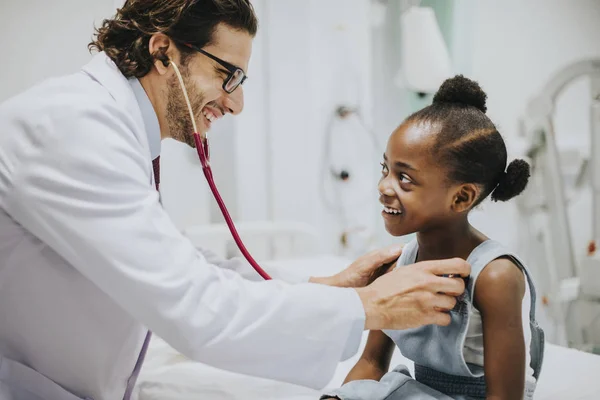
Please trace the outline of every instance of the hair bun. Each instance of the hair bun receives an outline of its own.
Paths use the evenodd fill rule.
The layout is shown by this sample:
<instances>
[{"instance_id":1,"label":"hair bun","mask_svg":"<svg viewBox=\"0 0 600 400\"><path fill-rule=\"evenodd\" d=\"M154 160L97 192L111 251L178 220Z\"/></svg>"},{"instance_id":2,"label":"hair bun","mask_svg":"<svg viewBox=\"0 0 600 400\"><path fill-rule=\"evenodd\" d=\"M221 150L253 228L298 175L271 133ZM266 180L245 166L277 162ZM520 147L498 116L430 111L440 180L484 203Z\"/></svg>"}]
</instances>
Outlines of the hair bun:
<instances>
[{"instance_id":1,"label":"hair bun","mask_svg":"<svg viewBox=\"0 0 600 400\"><path fill-rule=\"evenodd\" d=\"M525 161L521 159L516 159L510 163L500 179L498 184L494 191L492 192L491 197L493 201L507 201L521 193L526 188L530 175L530 165Z\"/></svg>"},{"instance_id":2,"label":"hair bun","mask_svg":"<svg viewBox=\"0 0 600 400\"><path fill-rule=\"evenodd\" d=\"M478 83L465 77L462 75L458 75L445 81L444 81L433 98L433 103L451 103L472 106L478 109L484 113L487 111L486 103L487 95L481 88Z\"/></svg>"}]
</instances>

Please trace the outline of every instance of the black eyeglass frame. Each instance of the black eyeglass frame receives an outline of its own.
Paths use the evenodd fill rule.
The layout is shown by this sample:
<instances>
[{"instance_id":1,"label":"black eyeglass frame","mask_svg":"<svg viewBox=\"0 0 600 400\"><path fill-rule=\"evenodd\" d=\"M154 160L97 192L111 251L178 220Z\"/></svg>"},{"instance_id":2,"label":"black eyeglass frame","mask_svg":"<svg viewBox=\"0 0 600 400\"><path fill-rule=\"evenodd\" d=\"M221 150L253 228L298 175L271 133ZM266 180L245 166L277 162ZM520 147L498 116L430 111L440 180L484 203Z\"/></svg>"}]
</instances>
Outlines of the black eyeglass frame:
<instances>
[{"instance_id":1,"label":"black eyeglass frame","mask_svg":"<svg viewBox=\"0 0 600 400\"><path fill-rule=\"evenodd\" d=\"M229 94L233 93L236 89L244 83L248 77L244 71L240 68L228 62L221 59L202 49L198 47L188 43L184 43L184 45L195 51L196 51L210 58L218 63L226 69L230 73L224 81L222 87L225 92ZM242 77L239 83L235 85L235 87L227 89L228 84L233 80L237 73L241 73Z\"/></svg>"}]
</instances>

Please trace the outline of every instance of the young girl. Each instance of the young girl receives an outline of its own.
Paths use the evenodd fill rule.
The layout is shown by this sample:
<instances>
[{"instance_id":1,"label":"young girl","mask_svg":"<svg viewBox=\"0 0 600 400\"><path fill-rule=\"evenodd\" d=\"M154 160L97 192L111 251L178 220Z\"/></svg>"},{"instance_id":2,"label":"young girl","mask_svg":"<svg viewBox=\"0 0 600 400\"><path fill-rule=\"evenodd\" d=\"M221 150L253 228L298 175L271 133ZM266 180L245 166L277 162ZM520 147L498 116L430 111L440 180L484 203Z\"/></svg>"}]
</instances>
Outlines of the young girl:
<instances>
[{"instance_id":1,"label":"young girl","mask_svg":"<svg viewBox=\"0 0 600 400\"><path fill-rule=\"evenodd\" d=\"M512 253L471 226L468 220L468 212L490 195L493 201L506 201L523 192L529 177L529 165L523 160L512 161L507 167L507 152L503 139L486 114L486 95L476 83L459 75L442 84L431 105L417 112L404 121L390 137L382 165L382 176L379 186L386 230L395 237L417 232L417 238L405 247L397 265L405 265L420 261L458 257L466 259L473 269L467 283L467 290L450 312L451 322L447 327L430 326L402 331L371 331L361 358L349 374L343 387L323 397L346 400L399 399L487 399L502 400L531 399L541 367L543 352L543 333L535 321L535 289L524 264ZM387 373L394 346L398 346L403 355L415 362L415 379L411 378L407 369L401 366Z\"/></svg>"}]
</instances>

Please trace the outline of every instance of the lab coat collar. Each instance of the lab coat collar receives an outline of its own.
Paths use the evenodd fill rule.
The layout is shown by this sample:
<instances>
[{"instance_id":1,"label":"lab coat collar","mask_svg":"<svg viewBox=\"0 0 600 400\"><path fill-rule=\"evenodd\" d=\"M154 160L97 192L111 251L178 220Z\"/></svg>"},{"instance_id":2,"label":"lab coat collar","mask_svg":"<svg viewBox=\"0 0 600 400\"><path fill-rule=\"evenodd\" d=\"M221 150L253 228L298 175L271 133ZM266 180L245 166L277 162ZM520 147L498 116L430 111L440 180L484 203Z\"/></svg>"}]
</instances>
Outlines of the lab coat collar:
<instances>
[{"instance_id":1,"label":"lab coat collar","mask_svg":"<svg viewBox=\"0 0 600 400\"><path fill-rule=\"evenodd\" d=\"M154 159L160 155L161 151L161 142L160 125L156 113L148 96L140 82L137 78L130 78L129 83L132 88L140 109L148 138L150 148L151 158Z\"/></svg>"},{"instance_id":2,"label":"lab coat collar","mask_svg":"<svg viewBox=\"0 0 600 400\"><path fill-rule=\"evenodd\" d=\"M114 63L104 52L100 52L92 58L90 62L83 67L83 71L101 84L115 100L119 106L119 108L133 118L139 126L146 127L146 124L142 115L141 107L131 86L127 78L122 74ZM150 157L150 150L148 140L143 140L142 138L142 144L148 152Z\"/></svg>"},{"instance_id":3,"label":"lab coat collar","mask_svg":"<svg viewBox=\"0 0 600 400\"><path fill-rule=\"evenodd\" d=\"M83 71L99 82L104 87L108 90L110 94L117 102L121 106L126 108L126 111L131 111L141 118L139 107L136 107L137 101L127 79L119 70L112 60L103 52L101 52L93 57L91 61L83 67Z\"/></svg>"}]
</instances>

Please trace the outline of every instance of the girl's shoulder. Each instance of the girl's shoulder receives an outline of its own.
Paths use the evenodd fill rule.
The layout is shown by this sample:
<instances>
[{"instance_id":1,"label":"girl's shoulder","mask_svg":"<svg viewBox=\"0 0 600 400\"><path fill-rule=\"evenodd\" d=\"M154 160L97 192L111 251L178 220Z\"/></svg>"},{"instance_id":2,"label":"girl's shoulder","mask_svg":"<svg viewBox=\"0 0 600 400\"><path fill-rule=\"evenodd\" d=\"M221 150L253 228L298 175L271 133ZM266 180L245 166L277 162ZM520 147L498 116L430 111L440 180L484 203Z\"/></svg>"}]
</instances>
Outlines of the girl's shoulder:
<instances>
[{"instance_id":1,"label":"girl's shoulder","mask_svg":"<svg viewBox=\"0 0 600 400\"><path fill-rule=\"evenodd\" d=\"M492 264L492 269L505 269L509 266L516 267L521 270L526 269L525 265L517 255L501 243L492 239L487 239L473 249L466 261L471 265L471 279L475 280L484 269ZM418 255L418 243L415 238L406 244L398 261L396 266L403 266L415 263Z\"/></svg>"}]
</instances>

